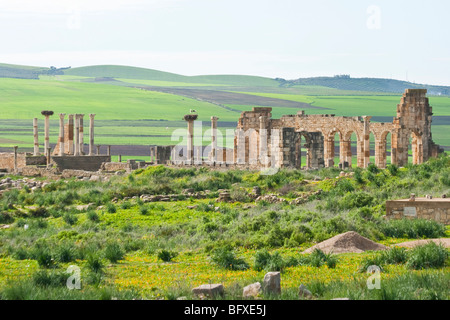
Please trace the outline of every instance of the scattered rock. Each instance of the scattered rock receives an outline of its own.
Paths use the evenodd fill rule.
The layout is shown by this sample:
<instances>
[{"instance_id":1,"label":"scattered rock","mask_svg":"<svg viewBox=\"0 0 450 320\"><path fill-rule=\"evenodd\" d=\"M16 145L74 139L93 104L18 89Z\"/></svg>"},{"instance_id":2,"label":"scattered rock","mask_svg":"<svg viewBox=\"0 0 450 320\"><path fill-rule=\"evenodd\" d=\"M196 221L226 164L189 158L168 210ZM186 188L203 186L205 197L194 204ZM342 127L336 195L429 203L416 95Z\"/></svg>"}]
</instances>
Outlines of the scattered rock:
<instances>
[{"instance_id":1,"label":"scattered rock","mask_svg":"<svg viewBox=\"0 0 450 320\"><path fill-rule=\"evenodd\" d=\"M251 284L243 288L243 297L256 297L262 292L261 285L259 282L255 282L257 283Z\"/></svg>"},{"instance_id":2,"label":"scattered rock","mask_svg":"<svg viewBox=\"0 0 450 320\"><path fill-rule=\"evenodd\" d=\"M92 175L89 179L89 181L93 181L97 182L101 181L101 177L97 175Z\"/></svg>"},{"instance_id":3,"label":"scattered rock","mask_svg":"<svg viewBox=\"0 0 450 320\"><path fill-rule=\"evenodd\" d=\"M181 296L183 297L179 297L175 300L187 300L187 297L185 296Z\"/></svg>"},{"instance_id":4,"label":"scattered rock","mask_svg":"<svg viewBox=\"0 0 450 320\"><path fill-rule=\"evenodd\" d=\"M231 196L229 192L227 191L219 193L219 198L215 201L218 202L231 202Z\"/></svg>"},{"instance_id":5,"label":"scattered rock","mask_svg":"<svg viewBox=\"0 0 450 320\"><path fill-rule=\"evenodd\" d=\"M185 208L190 209L195 209L199 206L195 205L192 205L194 206L188 206Z\"/></svg>"},{"instance_id":6,"label":"scattered rock","mask_svg":"<svg viewBox=\"0 0 450 320\"><path fill-rule=\"evenodd\" d=\"M260 196L254 201L258 202L263 201L270 203L283 203L287 202L287 200L283 198L279 198L278 196L273 194L269 194L269 195Z\"/></svg>"},{"instance_id":7,"label":"scattered rock","mask_svg":"<svg viewBox=\"0 0 450 320\"><path fill-rule=\"evenodd\" d=\"M349 300L351 299L345 297L343 298L334 298L330 300Z\"/></svg>"},{"instance_id":8,"label":"scattered rock","mask_svg":"<svg viewBox=\"0 0 450 320\"><path fill-rule=\"evenodd\" d=\"M224 288L222 284L204 284L206 285L201 285L198 287L192 289L192 293L198 296L203 295L207 297L211 297L222 296L224 295Z\"/></svg>"},{"instance_id":9,"label":"scattered rock","mask_svg":"<svg viewBox=\"0 0 450 320\"><path fill-rule=\"evenodd\" d=\"M267 294L280 294L281 292L281 281L280 272L269 272L264 276L263 285L263 291Z\"/></svg>"},{"instance_id":10,"label":"scattered rock","mask_svg":"<svg viewBox=\"0 0 450 320\"><path fill-rule=\"evenodd\" d=\"M312 253L316 248L321 250L325 253L351 253L360 253L366 251L386 250L388 247L361 236L357 232L351 231L336 236L322 242L302 252L305 253Z\"/></svg>"},{"instance_id":11,"label":"scattered rock","mask_svg":"<svg viewBox=\"0 0 450 320\"><path fill-rule=\"evenodd\" d=\"M302 299L302 298L311 299L313 296L311 292L302 284L299 287L299 298Z\"/></svg>"}]
</instances>

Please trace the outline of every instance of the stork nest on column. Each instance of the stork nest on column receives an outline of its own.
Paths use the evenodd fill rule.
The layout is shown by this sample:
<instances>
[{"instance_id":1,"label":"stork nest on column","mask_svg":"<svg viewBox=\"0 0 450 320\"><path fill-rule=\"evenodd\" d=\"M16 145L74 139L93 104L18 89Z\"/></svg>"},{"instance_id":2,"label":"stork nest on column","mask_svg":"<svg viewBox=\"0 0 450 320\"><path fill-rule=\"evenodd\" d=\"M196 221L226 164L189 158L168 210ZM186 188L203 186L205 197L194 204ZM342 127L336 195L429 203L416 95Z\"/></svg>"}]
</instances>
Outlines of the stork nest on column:
<instances>
[{"instance_id":1,"label":"stork nest on column","mask_svg":"<svg viewBox=\"0 0 450 320\"><path fill-rule=\"evenodd\" d=\"M51 116L55 113L53 111L43 110L45 111L41 111L41 114L45 116Z\"/></svg>"},{"instance_id":2,"label":"stork nest on column","mask_svg":"<svg viewBox=\"0 0 450 320\"><path fill-rule=\"evenodd\" d=\"M189 114L187 115L186 115L182 118L186 121L192 121L197 119L198 117L198 115L196 114Z\"/></svg>"}]
</instances>

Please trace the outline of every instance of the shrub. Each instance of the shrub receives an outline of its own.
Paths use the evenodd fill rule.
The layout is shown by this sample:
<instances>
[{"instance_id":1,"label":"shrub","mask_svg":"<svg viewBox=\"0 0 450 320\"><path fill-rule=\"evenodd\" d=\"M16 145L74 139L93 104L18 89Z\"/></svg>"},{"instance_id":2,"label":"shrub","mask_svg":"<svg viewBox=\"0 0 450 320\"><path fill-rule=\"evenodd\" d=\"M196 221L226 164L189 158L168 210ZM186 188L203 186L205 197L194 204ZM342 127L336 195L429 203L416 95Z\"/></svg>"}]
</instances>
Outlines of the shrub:
<instances>
[{"instance_id":1,"label":"shrub","mask_svg":"<svg viewBox=\"0 0 450 320\"><path fill-rule=\"evenodd\" d=\"M87 259L87 267L93 272L97 273L101 273L103 270L104 266L102 262L100 257L96 254L91 252L91 253L88 254Z\"/></svg>"},{"instance_id":2,"label":"shrub","mask_svg":"<svg viewBox=\"0 0 450 320\"><path fill-rule=\"evenodd\" d=\"M73 214L68 212L63 215L63 219L67 224L72 225L76 224L78 220L77 216L76 216Z\"/></svg>"},{"instance_id":3,"label":"shrub","mask_svg":"<svg viewBox=\"0 0 450 320\"><path fill-rule=\"evenodd\" d=\"M108 213L116 213L117 210L115 205L113 203L109 203L106 205L106 209Z\"/></svg>"},{"instance_id":4,"label":"shrub","mask_svg":"<svg viewBox=\"0 0 450 320\"><path fill-rule=\"evenodd\" d=\"M211 259L214 263L221 267L231 270L245 270L249 268L249 265L242 259L236 257L234 252L230 248L226 247L222 247L214 250Z\"/></svg>"},{"instance_id":5,"label":"shrub","mask_svg":"<svg viewBox=\"0 0 450 320\"><path fill-rule=\"evenodd\" d=\"M159 251L157 255L159 259L165 262L169 262L179 254L177 252L163 249Z\"/></svg>"},{"instance_id":6,"label":"shrub","mask_svg":"<svg viewBox=\"0 0 450 320\"><path fill-rule=\"evenodd\" d=\"M86 213L87 218L91 221L94 222L98 222L100 219L98 215L95 211L91 210Z\"/></svg>"},{"instance_id":7,"label":"shrub","mask_svg":"<svg viewBox=\"0 0 450 320\"><path fill-rule=\"evenodd\" d=\"M39 266L46 268L48 268L52 266L54 261L51 253L49 249L48 248L40 247L36 247L34 250L33 255L34 259L38 261Z\"/></svg>"},{"instance_id":8,"label":"shrub","mask_svg":"<svg viewBox=\"0 0 450 320\"><path fill-rule=\"evenodd\" d=\"M407 262L407 267L411 269L439 268L444 266L449 255L447 249L441 244L438 245L431 241L427 244L415 247L410 253L410 257Z\"/></svg>"},{"instance_id":9,"label":"shrub","mask_svg":"<svg viewBox=\"0 0 450 320\"><path fill-rule=\"evenodd\" d=\"M33 274L32 279L33 284L36 286L49 287L61 287L66 285L68 277L69 277L66 273L58 271L50 272L49 272L45 270L41 270Z\"/></svg>"},{"instance_id":10,"label":"shrub","mask_svg":"<svg viewBox=\"0 0 450 320\"><path fill-rule=\"evenodd\" d=\"M387 250L381 252L380 261L385 264L399 264L404 263L407 261L408 257L408 253L405 248L399 247L394 247L394 248Z\"/></svg>"},{"instance_id":11,"label":"shrub","mask_svg":"<svg viewBox=\"0 0 450 320\"><path fill-rule=\"evenodd\" d=\"M106 258L112 262L112 263L116 263L118 261L123 259L125 254L121 247L118 243L108 243L106 247L104 253Z\"/></svg>"},{"instance_id":12,"label":"shrub","mask_svg":"<svg viewBox=\"0 0 450 320\"><path fill-rule=\"evenodd\" d=\"M141 205L139 209L140 213L140 214L145 215L147 215L149 210L150 209L146 206L142 205L142 207Z\"/></svg>"},{"instance_id":13,"label":"shrub","mask_svg":"<svg viewBox=\"0 0 450 320\"><path fill-rule=\"evenodd\" d=\"M316 267L320 267L325 264L330 268L334 268L338 261L338 257L331 253L331 252L327 254L325 253L321 250L316 248L311 254L308 258L309 261L308 261L310 265Z\"/></svg>"},{"instance_id":14,"label":"shrub","mask_svg":"<svg viewBox=\"0 0 450 320\"><path fill-rule=\"evenodd\" d=\"M446 230L444 225L438 222L433 220L419 219L407 220L409 219L402 219L398 220L390 220L385 222L380 225L381 232L388 237L401 238L405 237L410 238L438 238L444 236Z\"/></svg>"},{"instance_id":15,"label":"shrub","mask_svg":"<svg viewBox=\"0 0 450 320\"><path fill-rule=\"evenodd\" d=\"M274 271L282 271L284 268L294 266L298 264L297 260L293 256L285 260L278 251L271 255L268 251L264 249L256 252L254 260L255 260L254 267L257 271L265 270L269 272Z\"/></svg>"},{"instance_id":16,"label":"shrub","mask_svg":"<svg viewBox=\"0 0 450 320\"><path fill-rule=\"evenodd\" d=\"M131 203L127 201L125 202L124 202L120 205L121 209L127 209L131 208Z\"/></svg>"},{"instance_id":17,"label":"shrub","mask_svg":"<svg viewBox=\"0 0 450 320\"><path fill-rule=\"evenodd\" d=\"M70 262L75 260L76 252L75 248L72 244L68 243L60 245L56 250L55 257L55 259L58 261L62 263Z\"/></svg>"}]
</instances>

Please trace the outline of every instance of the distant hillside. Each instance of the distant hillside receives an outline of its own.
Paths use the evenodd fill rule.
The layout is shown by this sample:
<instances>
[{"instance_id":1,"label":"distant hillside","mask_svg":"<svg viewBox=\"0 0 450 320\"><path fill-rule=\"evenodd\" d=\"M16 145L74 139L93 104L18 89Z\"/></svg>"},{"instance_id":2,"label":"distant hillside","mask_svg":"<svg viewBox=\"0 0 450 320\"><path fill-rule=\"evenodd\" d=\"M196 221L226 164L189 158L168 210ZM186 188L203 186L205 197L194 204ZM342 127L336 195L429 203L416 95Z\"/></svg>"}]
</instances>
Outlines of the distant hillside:
<instances>
[{"instance_id":1,"label":"distant hillside","mask_svg":"<svg viewBox=\"0 0 450 320\"><path fill-rule=\"evenodd\" d=\"M394 93L402 93L405 89L412 88L423 88L427 89L429 95L450 95L450 87L446 86L438 86L422 84L417 84L405 81L377 78L352 78L349 76L336 76L334 77L324 77L302 78L295 80L286 80L278 78L276 79L282 87L309 86L321 86L343 90L364 91Z\"/></svg>"},{"instance_id":2,"label":"distant hillside","mask_svg":"<svg viewBox=\"0 0 450 320\"><path fill-rule=\"evenodd\" d=\"M190 83L194 83L215 84L237 86L278 86L279 84L276 80L268 78L254 76L236 75L211 75L187 76L145 68L123 66L111 65L100 65L98 66L92 66L73 68L64 72L64 74L69 75L91 77L118 78L132 79L151 80Z\"/></svg>"},{"instance_id":3,"label":"distant hillside","mask_svg":"<svg viewBox=\"0 0 450 320\"><path fill-rule=\"evenodd\" d=\"M27 66L7 64L0 64L0 78L6 78L29 79L39 79L39 75L61 75L65 73L62 71L68 68L56 68L52 66L51 68L41 67Z\"/></svg>"}]
</instances>

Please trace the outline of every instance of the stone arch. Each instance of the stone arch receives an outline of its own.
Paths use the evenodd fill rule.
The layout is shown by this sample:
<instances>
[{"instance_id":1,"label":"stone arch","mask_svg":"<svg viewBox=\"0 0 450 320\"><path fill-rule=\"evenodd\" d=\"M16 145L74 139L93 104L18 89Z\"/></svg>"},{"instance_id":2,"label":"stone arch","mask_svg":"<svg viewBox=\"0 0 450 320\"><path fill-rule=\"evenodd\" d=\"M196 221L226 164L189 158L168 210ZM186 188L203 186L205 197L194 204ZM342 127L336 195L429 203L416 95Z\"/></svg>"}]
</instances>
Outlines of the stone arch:
<instances>
[{"instance_id":1,"label":"stone arch","mask_svg":"<svg viewBox=\"0 0 450 320\"><path fill-rule=\"evenodd\" d=\"M347 162L348 167L352 167L352 158L353 154L352 149L352 135L355 134L356 138L356 151L358 162L357 160L357 165L362 167L364 165L360 165L361 160L359 159L365 155L363 155L362 144L363 141L360 139L360 135L357 130L347 130L343 136L343 141L342 139L341 144L340 150L342 153L342 157L341 159L342 163L343 168Z\"/></svg>"},{"instance_id":2,"label":"stone arch","mask_svg":"<svg viewBox=\"0 0 450 320\"><path fill-rule=\"evenodd\" d=\"M339 137L339 142L343 141L342 140L342 132L340 128L334 128L330 130L323 134L324 138L324 153L325 167L333 167L335 164L334 157L335 159L335 148L336 140L335 138L337 134ZM339 155L341 155L341 146L340 144L339 151Z\"/></svg>"}]
</instances>

